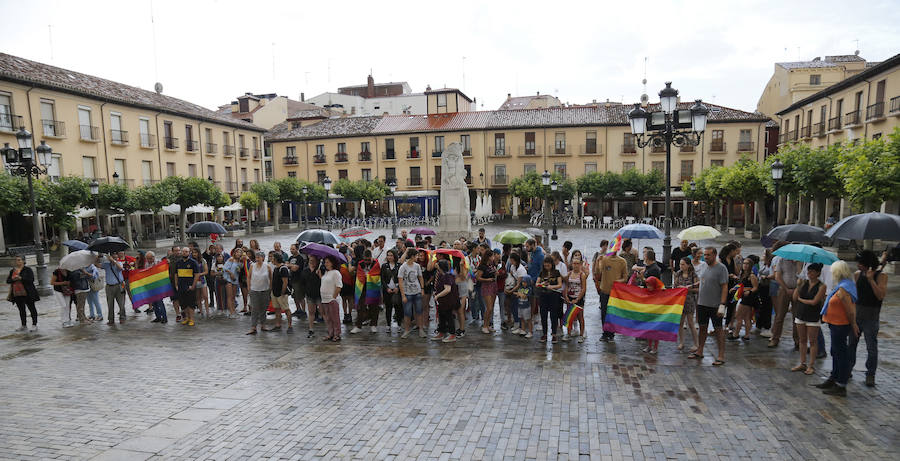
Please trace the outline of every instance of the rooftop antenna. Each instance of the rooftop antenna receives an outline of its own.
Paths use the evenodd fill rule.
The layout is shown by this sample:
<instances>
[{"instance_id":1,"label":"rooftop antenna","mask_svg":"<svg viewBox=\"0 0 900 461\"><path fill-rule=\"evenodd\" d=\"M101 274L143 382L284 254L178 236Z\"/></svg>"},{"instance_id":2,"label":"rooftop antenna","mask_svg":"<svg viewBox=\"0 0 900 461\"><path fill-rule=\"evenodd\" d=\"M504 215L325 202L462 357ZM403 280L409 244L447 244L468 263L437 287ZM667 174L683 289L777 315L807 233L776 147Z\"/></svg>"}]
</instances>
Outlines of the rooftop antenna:
<instances>
[{"instance_id":1,"label":"rooftop antenna","mask_svg":"<svg viewBox=\"0 0 900 461\"><path fill-rule=\"evenodd\" d=\"M54 60L53 48L52 33L52 25L48 25L48 35L50 51L50 61L53 62Z\"/></svg>"},{"instance_id":2,"label":"rooftop antenna","mask_svg":"<svg viewBox=\"0 0 900 461\"><path fill-rule=\"evenodd\" d=\"M647 106L649 102L649 97L647 91L647 71L648 57L644 56L644 75L642 80L643 90L640 100L642 106ZM624 94L621 99L624 101Z\"/></svg>"},{"instance_id":3,"label":"rooftop antenna","mask_svg":"<svg viewBox=\"0 0 900 461\"><path fill-rule=\"evenodd\" d=\"M157 82L159 81L158 74L158 62L157 43L155 29L155 23L153 5L153 0L151 0L150 4L151 22L152 35L153 47L154 69L154 75Z\"/></svg>"},{"instance_id":4,"label":"rooftop antenna","mask_svg":"<svg viewBox=\"0 0 900 461\"><path fill-rule=\"evenodd\" d=\"M855 47L856 53L857 56L859 53L859 39L854 39L855 44L857 45Z\"/></svg>"}]
</instances>

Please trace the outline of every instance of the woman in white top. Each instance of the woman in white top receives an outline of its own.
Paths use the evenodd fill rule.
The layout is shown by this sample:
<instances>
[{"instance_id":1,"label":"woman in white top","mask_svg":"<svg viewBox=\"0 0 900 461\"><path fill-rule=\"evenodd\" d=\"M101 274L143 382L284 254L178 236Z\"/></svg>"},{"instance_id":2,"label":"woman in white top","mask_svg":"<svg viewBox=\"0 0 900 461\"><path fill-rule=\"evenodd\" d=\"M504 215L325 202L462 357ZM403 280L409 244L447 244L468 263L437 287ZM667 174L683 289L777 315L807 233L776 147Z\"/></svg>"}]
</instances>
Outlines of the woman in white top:
<instances>
[{"instance_id":1,"label":"woman in white top","mask_svg":"<svg viewBox=\"0 0 900 461\"><path fill-rule=\"evenodd\" d=\"M272 275L272 269L270 265L265 262L265 253L260 251L255 253L255 262L250 266L250 270L248 274L248 284L250 288L249 301L251 312L251 329L247 334L252 335L257 333L257 325L260 325L263 331L270 331L265 326L266 311L270 300L270 291Z\"/></svg>"},{"instance_id":2,"label":"woman in white top","mask_svg":"<svg viewBox=\"0 0 900 461\"><path fill-rule=\"evenodd\" d=\"M324 315L328 334L323 341L328 341L337 342L341 340L341 323L340 308L337 301L340 295L343 286L341 274L338 269L338 264L333 256L329 256L324 259L325 272L323 273L320 269L319 273L321 280L320 289L321 303L320 305Z\"/></svg>"}]
</instances>

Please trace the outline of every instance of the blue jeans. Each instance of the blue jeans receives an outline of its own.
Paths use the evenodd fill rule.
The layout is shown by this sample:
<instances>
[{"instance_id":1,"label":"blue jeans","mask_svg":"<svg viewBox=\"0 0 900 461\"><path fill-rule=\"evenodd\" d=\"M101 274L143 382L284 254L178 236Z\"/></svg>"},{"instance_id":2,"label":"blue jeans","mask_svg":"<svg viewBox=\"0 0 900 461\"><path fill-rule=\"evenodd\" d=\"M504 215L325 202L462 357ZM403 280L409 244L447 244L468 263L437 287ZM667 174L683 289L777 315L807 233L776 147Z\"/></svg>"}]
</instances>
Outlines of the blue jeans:
<instances>
[{"instance_id":1,"label":"blue jeans","mask_svg":"<svg viewBox=\"0 0 900 461\"><path fill-rule=\"evenodd\" d=\"M470 311L473 319L477 320L482 318L484 313L485 309L484 301L481 295L480 286L476 286L470 295Z\"/></svg>"},{"instance_id":2,"label":"blue jeans","mask_svg":"<svg viewBox=\"0 0 900 461\"><path fill-rule=\"evenodd\" d=\"M614 337L614 333L605 331L605 320L607 313L607 309L610 295L601 291L599 295L600 299L601 319L604 329L603 336L608 337Z\"/></svg>"},{"instance_id":3,"label":"blue jeans","mask_svg":"<svg viewBox=\"0 0 900 461\"><path fill-rule=\"evenodd\" d=\"M856 318L857 324L860 330L860 336L864 336L867 353L867 358L865 363L866 371L866 376L874 376L876 372L878 359L877 337L879 330L879 326L880 308L857 305L857 314ZM851 336L849 342L849 350L850 366L851 372L855 365L857 348L860 338Z\"/></svg>"},{"instance_id":4,"label":"blue jeans","mask_svg":"<svg viewBox=\"0 0 900 461\"><path fill-rule=\"evenodd\" d=\"M423 300L423 295L420 293L416 294L410 294L406 295L406 302L403 303L403 308L404 316L409 319L414 320L414 314L420 314L423 312L423 308L422 304Z\"/></svg>"},{"instance_id":5,"label":"blue jeans","mask_svg":"<svg viewBox=\"0 0 900 461\"><path fill-rule=\"evenodd\" d=\"M167 321L167 315L165 306L162 300L159 300L152 303L151 304L154 310L155 317L162 321Z\"/></svg>"},{"instance_id":6,"label":"blue jeans","mask_svg":"<svg viewBox=\"0 0 900 461\"><path fill-rule=\"evenodd\" d=\"M826 351L826 347L824 335L823 330L824 329L820 328L819 329L817 340L817 350L821 353L825 351Z\"/></svg>"},{"instance_id":7,"label":"blue jeans","mask_svg":"<svg viewBox=\"0 0 900 461\"><path fill-rule=\"evenodd\" d=\"M97 318L102 318L103 314L99 297L99 291L95 291L91 290L87 295L87 299L89 306L90 312L90 316Z\"/></svg>"},{"instance_id":8,"label":"blue jeans","mask_svg":"<svg viewBox=\"0 0 900 461\"><path fill-rule=\"evenodd\" d=\"M831 334L832 371L829 378L842 387L846 386L849 379L851 369L850 365L849 346L848 342L851 335L851 325L829 325Z\"/></svg>"}]
</instances>

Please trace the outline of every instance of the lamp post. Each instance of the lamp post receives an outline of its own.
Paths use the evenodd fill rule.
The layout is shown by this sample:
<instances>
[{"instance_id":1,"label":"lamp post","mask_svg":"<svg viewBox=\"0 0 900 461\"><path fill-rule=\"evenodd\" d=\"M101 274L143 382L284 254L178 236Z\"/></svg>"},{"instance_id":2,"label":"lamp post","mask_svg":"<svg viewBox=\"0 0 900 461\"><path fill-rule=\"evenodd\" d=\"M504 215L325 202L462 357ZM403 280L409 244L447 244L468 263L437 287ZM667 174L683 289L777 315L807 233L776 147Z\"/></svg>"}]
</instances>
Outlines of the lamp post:
<instances>
[{"instance_id":1,"label":"lamp post","mask_svg":"<svg viewBox=\"0 0 900 461\"><path fill-rule=\"evenodd\" d=\"M397 185L396 178L390 178L388 181L388 185L390 189L391 195L391 201L393 209L392 212L392 239L396 240L397 236L397 216L396 195Z\"/></svg>"},{"instance_id":2,"label":"lamp post","mask_svg":"<svg viewBox=\"0 0 900 461\"><path fill-rule=\"evenodd\" d=\"M691 193L691 198L693 199L696 189L696 184L693 179L689 184L690 189ZM691 224L693 223L694 215L695 211L694 206L692 201L691 205L690 214L690 218Z\"/></svg>"},{"instance_id":3,"label":"lamp post","mask_svg":"<svg viewBox=\"0 0 900 461\"><path fill-rule=\"evenodd\" d=\"M51 164L52 158L52 148L43 141L33 150L32 135L22 126L16 134L18 149L10 147L8 143L4 143L2 154L6 161L8 170L10 174L27 178L29 196L32 218L33 241L36 253L38 292L42 295L48 295L53 292L49 282L47 267L44 258L39 219L34 191L33 180L47 173L47 166ZM38 155L38 163L35 163L34 150Z\"/></svg>"},{"instance_id":4,"label":"lamp post","mask_svg":"<svg viewBox=\"0 0 900 461\"><path fill-rule=\"evenodd\" d=\"M557 229L557 217L558 211L551 208L552 216L552 233L551 240L558 240ZM558 182L555 180L553 180L550 185L554 202L557 206L559 205L557 198Z\"/></svg>"},{"instance_id":5,"label":"lamp post","mask_svg":"<svg viewBox=\"0 0 900 461\"><path fill-rule=\"evenodd\" d=\"M771 165L771 175L774 184L775 198L775 212L774 227L779 225L780 210L779 187L783 177L784 165L777 158Z\"/></svg>"},{"instance_id":6,"label":"lamp post","mask_svg":"<svg viewBox=\"0 0 900 461\"><path fill-rule=\"evenodd\" d=\"M549 230L548 207L548 201L545 196L542 200L542 219L544 231L544 243L549 250ZM546 187L550 185L551 181L551 175L546 169L541 176L542 185Z\"/></svg>"},{"instance_id":7,"label":"lamp post","mask_svg":"<svg viewBox=\"0 0 900 461\"><path fill-rule=\"evenodd\" d=\"M331 231L330 212L330 208L329 204L330 198L330 192L332 184L330 177L326 176L323 181L323 185L326 191L325 205L326 207L326 216L327 230Z\"/></svg>"},{"instance_id":8,"label":"lamp post","mask_svg":"<svg viewBox=\"0 0 900 461\"><path fill-rule=\"evenodd\" d=\"M306 214L308 187L307 185L303 185L302 188L303 197L301 211L301 226L304 231L306 228L306 217L305 219Z\"/></svg>"},{"instance_id":9,"label":"lamp post","mask_svg":"<svg viewBox=\"0 0 900 461\"><path fill-rule=\"evenodd\" d=\"M666 148L666 170L665 211L664 228L665 236L663 246L664 267L670 267L671 239L671 147L673 143L677 146L688 145L699 145L706 124L709 111L698 98L690 109L676 109L678 95L678 91L671 87L671 82L666 82L666 87L659 92L660 100L660 110L647 113L637 102L628 114L633 136L636 136L637 145L642 148L648 145L659 147L664 144Z\"/></svg>"},{"instance_id":10,"label":"lamp post","mask_svg":"<svg viewBox=\"0 0 900 461\"><path fill-rule=\"evenodd\" d=\"M102 236L102 228L100 223L99 210L98 200L99 196L99 183L95 178L90 183L90 192L92 196L94 202L95 212L95 218L97 225L97 229Z\"/></svg>"}]
</instances>

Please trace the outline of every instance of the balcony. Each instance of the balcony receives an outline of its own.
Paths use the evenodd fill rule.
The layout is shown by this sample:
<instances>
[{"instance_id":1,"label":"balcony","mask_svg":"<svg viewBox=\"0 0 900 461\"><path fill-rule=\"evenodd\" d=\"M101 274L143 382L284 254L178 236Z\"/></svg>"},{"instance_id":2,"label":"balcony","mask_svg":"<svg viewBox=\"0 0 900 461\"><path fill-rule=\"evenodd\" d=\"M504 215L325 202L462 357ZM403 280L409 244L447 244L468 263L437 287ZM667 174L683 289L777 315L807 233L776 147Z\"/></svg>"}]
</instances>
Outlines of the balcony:
<instances>
[{"instance_id":1,"label":"balcony","mask_svg":"<svg viewBox=\"0 0 900 461\"><path fill-rule=\"evenodd\" d=\"M24 121L22 116L15 115L11 113L0 113L0 131L4 131L13 132L17 131L19 128L24 126Z\"/></svg>"},{"instance_id":2,"label":"balcony","mask_svg":"<svg viewBox=\"0 0 900 461\"><path fill-rule=\"evenodd\" d=\"M412 149L408 151L407 152L407 159L420 159L421 157L421 153L416 149Z\"/></svg>"},{"instance_id":3,"label":"balcony","mask_svg":"<svg viewBox=\"0 0 900 461\"><path fill-rule=\"evenodd\" d=\"M892 115L896 116L900 115L900 96L896 96L898 97L893 97L890 101L890 108L889 113Z\"/></svg>"},{"instance_id":4,"label":"balcony","mask_svg":"<svg viewBox=\"0 0 900 461\"><path fill-rule=\"evenodd\" d=\"M60 138L65 137L65 123L61 121L53 120L45 120L47 119L41 121L43 129L44 136L49 137L53 137Z\"/></svg>"},{"instance_id":5,"label":"balcony","mask_svg":"<svg viewBox=\"0 0 900 461\"><path fill-rule=\"evenodd\" d=\"M866 110L866 121L869 122L880 120L884 118L884 102L882 101L868 106Z\"/></svg>"},{"instance_id":6,"label":"balcony","mask_svg":"<svg viewBox=\"0 0 900 461\"><path fill-rule=\"evenodd\" d=\"M364 152L360 152L358 155L358 161L363 162L368 162L372 161L372 156L371 152L365 151Z\"/></svg>"},{"instance_id":7,"label":"balcony","mask_svg":"<svg viewBox=\"0 0 900 461\"><path fill-rule=\"evenodd\" d=\"M726 143L723 141L713 141L710 146L710 152L713 153L725 153L726 151Z\"/></svg>"},{"instance_id":8,"label":"balcony","mask_svg":"<svg viewBox=\"0 0 900 461\"><path fill-rule=\"evenodd\" d=\"M195 152L199 151L199 147L200 143L198 141L190 140L186 140L185 145L185 150L188 152Z\"/></svg>"},{"instance_id":9,"label":"balcony","mask_svg":"<svg viewBox=\"0 0 900 461\"><path fill-rule=\"evenodd\" d=\"M349 161L347 152L339 152L335 154L335 162L338 163L344 163Z\"/></svg>"},{"instance_id":10,"label":"balcony","mask_svg":"<svg viewBox=\"0 0 900 461\"><path fill-rule=\"evenodd\" d=\"M440 158L442 155L442 150L433 150L432 153L432 158Z\"/></svg>"},{"instance_id":11,"label":"balcony","mask_svg":"<svg viewBox=\"0 0 900 461\"><path fill-rule=\"evenodd\" d=\"M440 186L441 184L441 177L439 176L437 176L433 178L432 185L435 186Z\"/></svg>"},{"instance_id":12,"label":"balcony","mask_svg":"<svg viewBox=\"0 0 900 461\"><path fill-rule=\"evenodd\" d=\"M803 139L807 139L811 138L811 126L805 126L800 129L800 138Z\"/></svg>"},{"instance_id":13,"label":"balcony","mask_svg":"<svg viewBox=\"0 0 900 461\"><path fill-rule=\"evenodd\" d=\"M125 186L129 189L133 189L135 186L135 179L121 178L114 177L113 179L113 183L117 185Z\"/></svg>"},{"instance_id":14,"label":"balcony","mask_svg":"<svg viewBox=\"0 0 900 461\"><path fill-rule=\"evenodd\" d=\"M694 153L695 151L695 146L692 144L683 144L680 148L680 152L683 153Z\"/></svg>"},{"instance_id":15,"label":"balcony","mask_svg":"<svg viewBox=\"0 0 900 461\"><path fill-rule=\"evenodd\" d=\"M816 137L820 137L825 136L826 132L826 122L820 122L812 125L811 134Z\"/></svg>"},{"instance_id":16,"label":"balcony","mask_svg":"<svg viewBox=\"0 0 900 461\"><path fill-rule=\"evenodd\" d=\"M504 148L495 148L493 152L493 157L510 157L510 155L506 149Z\"/></svg>"},{"instance_id":17,"label":"balcony","mask_svg":"<svg viewBox=\"0 0 900 461\"><path fill-rule=\"evenodd\" d=\"M255 148L252 150L253 154L253 158L255 159L259 159L262 155L262 150L258 148Z\"/></svg>"},{"instance_id":18,"label":"balcony","mask_svg":"<svg viewBox=\"0 0 900 461\"><path fill-rule=\"evenodd\" d=\"M410 187L421 187L422 185L422 178L420 177L412 177L407 179L407 185Z\"/></svg>"},{"instance_id":19,"label":"balcony","mask_svg":"<svg viewBox=\"0 0 900 461\"><path fill-rule=\"evenodd\" d=\"M244 147L240 147L239 150L239 157L241 158L245 158L249 157L249 148Z\"/></svg>"},{"instance_id":20,"label":"balcony","mask_svg":"<svg viewBox=\"0 0 900 461\"><path fill-rule=\"evenodd\" d=\"M140 141L140 147L142 148L149 149L156 148L157 144L157 140L155 135L147 133L139 133Z\"/></svg>"},{"instance_id":21,"label":"balcony","mask_svg":"<svg viewBox=\"0 0 900 461\"><path fill-rule=\"evenodd\" d=\"M237 183L235 182L227 181L224 183L225 189L227 193L233 194L237 192Z\"/></svg>"},{"instance_id":22,"label":"balcony","mask_svg":"<svg viewBox=\"0 0 900 461\"><path fill-rule=\"evenodd\" d=\"M828 120L828 130L829 132L833 132L841 129L841 118L842 117L838 116L832 118Z\"/></svg>"},{"instance_id":23,"label":"balcony","mask_svg":"<svg viewBox=\"0 0 900 461\"><path fill-rule=\"evenodd\" d=\"M509 181L509 175L492 175L490 184L493 186L504 186L508 185Z\"/></svg>"},{"instance_id":24,"label":"balcony","mask_svg":"<svg viewBox=\"0 0 900 461\"><path fill-rule=\"evenodd\" d=\"M651 147L651 153L665 153L666 149L665 150L665 145L662 145L658 146L654 145L652 146Z\"/></svg>"},{"instance_id":25,"label":"balcony","mask_svg":"<svg viewBox=\"0 0 900 461\"><path fill-rule=\"evenodd\" d=\"M622 155L625 156L629 156L636 155L636 145L632 144L624 144L622 147Z\"/></svg>"},{"instance_id":26,"label":"balcony","mask_svg":"<svg viewBox=\"0 0 900 461\"><path fill-rule=\"evenodd\" d=\"M299 165L299 158L296 156L285 156L283 159L283 164L286 165Z\"/></svg>"},{"instance_id":27,"label":"balcony","mask_svg":"<svg viewBox=\"0 0 900 461\"><path fill-rule=\"evenodd\" d=\"M464 148L463 153L462 152L463 157L471 157L472 155L471 148Z\"/></svg>"},{"instance_id":28,"label":"balcony","mask_svg":"<svg viewBox=\"0 0 900 461\"><path fill-rule=\"evenodd\" d=\"M127 145L129 141L128 140L128 132L121 130L110 130L110 134L111 144L118 145Z\"/></svg>"},{"instance_id":29,"label":"balcony","mask_svg":"<svg viewBox=\"0 0 900 461\"><path fill-rule=\"evenodd\" d=\"M788 140L789 142L793 141L797 141L799 138L799 131L797 130L793 130L788 132Z\"/></svg>"},{"instance_id":30,"label":"balcony","mask_svg":"<svg viewBox=\"0 0 900 461\"><path fill-rule=\"evenodd\" d=\"M80 138L82 141L95 142L99 142L99 128L95 126L85 125L80 125Z\"/></svg>"},{"instance_id":31,"label":"balcony","mask_svg":"<svg viewBox=\"0 0 900 461\"><path fill-rule=\"evenodd\" d=\"M314 164L322 164L326 163L326 156L323 154L315 154L313 158Z\"/></svg>"},{"instance_id":32,"label":"balcony","mask_svg":"<svg viewBox=\"0 0 900 461\"><path fill-rule=\"evenodd\" d=\"M223 153L225 157L230 157L234 156L235 152L235 146L226 144L223 147Z\"/></svg>"},{"instance_id":33,"label":"balcony","mask_svg":"<svg viewBox=\"0 0 900 461\"><path fill-rule=\"evenodd\" d=\"M737 151L740 152L753 152L755 149L755 142L751 141L739 141L738 144ZM807 130L808 132L808 128L807 126Z\"/></svg>"},{"instance_id":34,"label":"balcony","mask_svg":"<svg viewBox=\"0 0 900 461\"><path fill-rule=\"evenodd\" d=\"M472 185L473 178L471 177L473 176L468 176L464 178L465 183L468 185Z\"/></svg>"},{"instance_id":35,"label":"balcony","mask_svg":"<svg viewBox=\"0 0 900 461\"><path fill-rule=\"evenodd\" d=\"M560 144L559 145L555 145L548 148L548 152L552 155L561 156L569 155L569 151L566 144Z\"/></svg>"},{"instance_id":36,"label":"balcony","mask_svg":"<svg viewBox=\"0 0 900 461\"><path fill-rule=\"evenodd\" d=\"M213 155L217 153L217 144L213 143L206 143L206 154L211 155Z\"/></svg>"},{"instance_id":37,"label":"balcony","mask_svg":"<svg viewBox=\"0 0 900 461\"><path fill-rule=\"evenodd\" d=\"M252 183L250 182L242 182L241 185L241 191L244 192L250 191L250 190Z\"/></svg>"},{"instance_id":38,"label":"balcony","mask_svg":"<svg viewBox=\"0 0 900 461\"><path fill-rule=\"evenodd\" d=\"M602 154L602 145L597 145L596 143L590 144L591 143L584 145L580 145L578 150L580 155L598 155Z\"/></svg>"},{"instance_id":39,"label":"balcony","mask_svg":"<svg viewBox=\"0 0 900 461\"><path fill-rule=\"evenodd\" d=\"M174 150L178 148L179 146L179 140L178 138L170 137L164 137L164 148L168 150Z\"/></svg>"},{"instance_id":40,"label":"balcony","mask_svg":"<svg viewBox=\"0 0 900 461\"><path fill-rule=\"evenodd\" d=\"M396 160L396 154L395 150L391 149L386 151L386 152L382 154L382 159L385 160Z\"/></svg>"},{"instance_id":41,"label":"balcony","mask_svg":"<svg viewBox=\"0 0 900 461\"><path fill-rule=\"evenodd\" d=\"M540 146L536 146L532 143L530 145L527 141L525 146L519 146L517 155L520 157L534 157L540 154Z\"/></svg>"},{"instance_id":42,"label":"balcony","mask_svg":"<svg viewBox=\"0 0 900 461\"><path fill-rule=\"evenodd\" d=\"M844 116L844 128L850 128L855 127L861 125L860 116L860 110L849 112Z\"/></svg>"}]
</instances>

